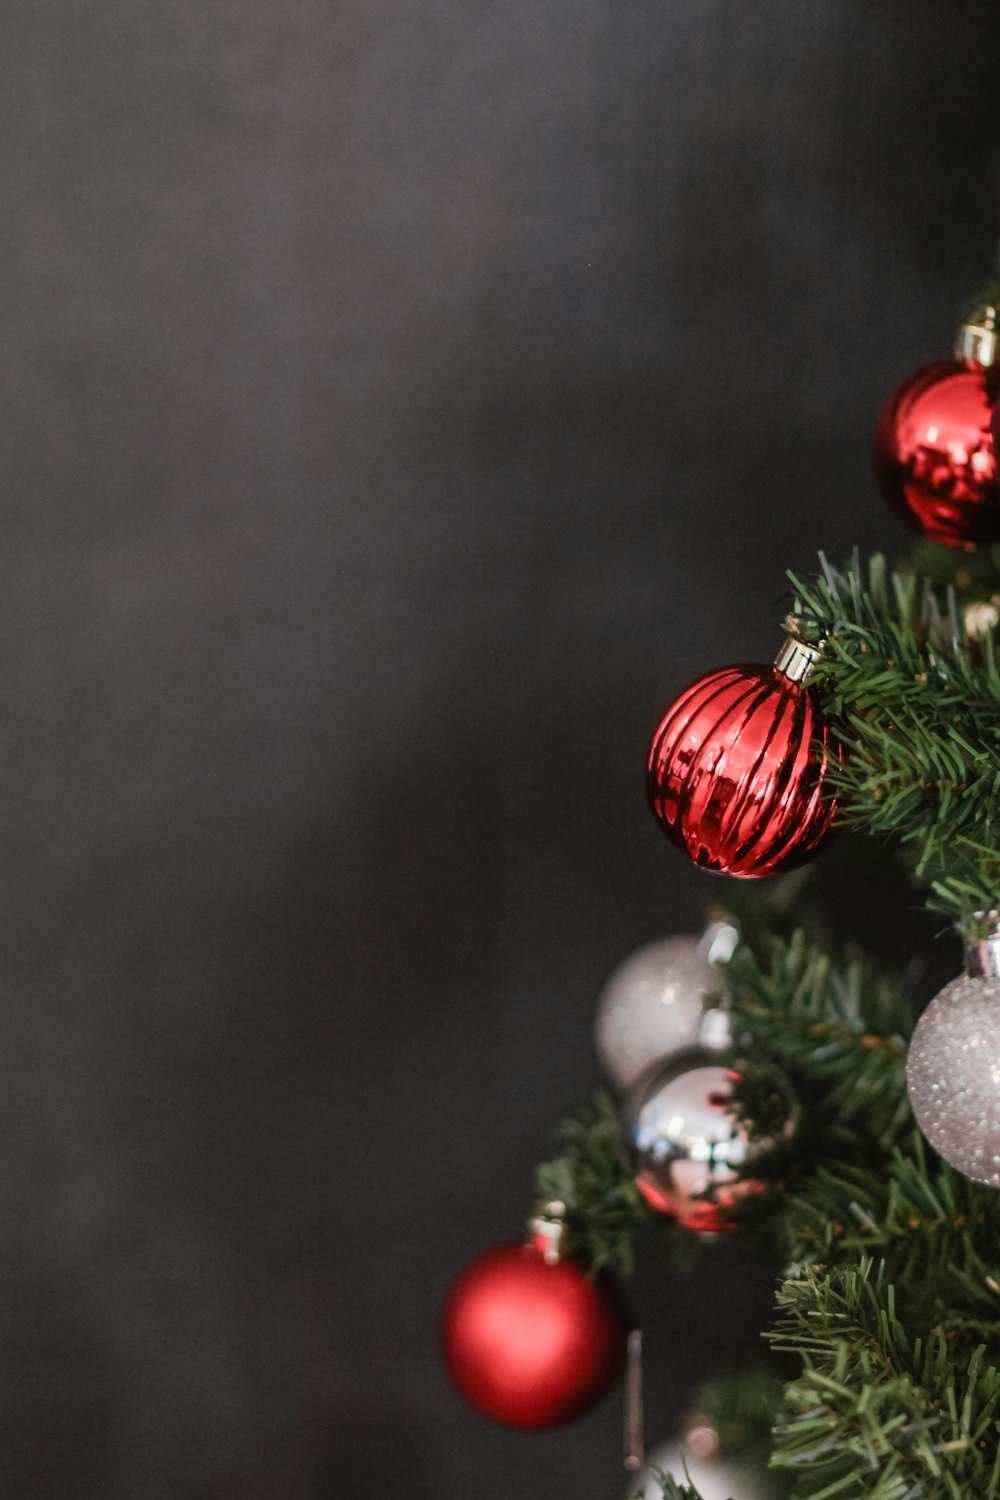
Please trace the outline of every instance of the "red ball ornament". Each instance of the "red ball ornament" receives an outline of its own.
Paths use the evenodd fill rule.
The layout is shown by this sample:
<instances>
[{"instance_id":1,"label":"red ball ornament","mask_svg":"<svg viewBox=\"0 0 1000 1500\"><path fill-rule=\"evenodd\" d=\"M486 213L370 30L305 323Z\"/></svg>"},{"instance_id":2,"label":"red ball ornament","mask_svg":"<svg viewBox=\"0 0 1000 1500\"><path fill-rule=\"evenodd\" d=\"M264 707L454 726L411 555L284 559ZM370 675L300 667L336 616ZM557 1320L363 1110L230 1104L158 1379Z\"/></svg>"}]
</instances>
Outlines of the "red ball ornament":
<instances>
[{"instance_id":1,"label":"red ball ornament","mask_svg":"<svg viewBox=\"0 0 1000 1500\"><path fill-rule=\"evenodd\" d=\"M589 1410L615 1384L624 1364L627 1331L616 1303L605 1284L589 1280L571 1261L549 1259L535 1243L511 1242L486 1251L466 1268L447 1297L441 1327L441 1346L445 1364L456 1387L476 1409L499 1422L527 1429L546 1429L569 1423Z\"/></svg>"},{"instance_id":2,"label":"red ball ornament","mask_svg":"<svg viewBox=\"0 0 1000 1500\"><path fill-rule=\"evenodd\" d=\"M667 836L701 868L744 878L764 877L800 865L816 853L829 832L835 809L833 799L825 793L828 731L803 682L817 656L815 649L789 639L774 665L738 665L707 674L685 690L670 708L653 737L648 759L647 790L651 808Z\"/></svg>"},{"instance_id":3,"label":"red ball ornament","mask_svg":"<svg viewBox=\"0 0 1000 1500\"><path fill-rule=\"evenodd\" d=\"M995 372L973 360L945 359L921 369L892 396L884 409L876 431L874 456L877 478L887 501L902 519L933 542L966 550L1000 540L1000 491L992 426L996 401Z\"/></svg>"},{"instance_id":4,"label":"red ball ornament","mask_svg":"<svg viewBox=\"0 0 1000 1500\"><path fill-rule=\"evenodd\" d=\"M891 506L913 527L933 542L966 550L1000 540L1000 477L997 472L994 422L1000 385L1000 281L991 281L976 295L957 330L952 359L931 364L914 374L886 404L876 431L874 455L878 481Z\"/></svg>"}]
</instances>

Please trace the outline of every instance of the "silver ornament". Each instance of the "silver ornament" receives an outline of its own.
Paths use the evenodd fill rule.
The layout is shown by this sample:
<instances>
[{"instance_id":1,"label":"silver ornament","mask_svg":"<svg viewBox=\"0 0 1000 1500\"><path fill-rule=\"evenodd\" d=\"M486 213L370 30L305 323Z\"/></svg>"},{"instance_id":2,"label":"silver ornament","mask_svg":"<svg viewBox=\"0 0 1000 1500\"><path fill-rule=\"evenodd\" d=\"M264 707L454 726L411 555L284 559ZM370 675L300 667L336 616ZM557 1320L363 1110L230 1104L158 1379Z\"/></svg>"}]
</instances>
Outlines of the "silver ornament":
<instances>
[{"instance_id":1,"label":"silver ornament","mask_svg":"<svg viewBox=\"0 0 1000 1500\"><path fill-rule=\"evenodd\" d=\"M907 1066L907 1083L910 1101L919 1126L929 1143L949 1164L973 1180L995 1188L1000 1187L1000 977L974 977L965 975L946 985L921 1016L911 1042Z\"/></svg>"},{"instance_id":2,"label":"silver ornament","mask_svg":"<svg viewBox=\"0 0 1000 1500\"><path fill-rule=\"evenodd\" d=\"M734 1227L730 1210L742 1200L766 1192L769 1182L741 1175L741 1169L771 1154L779 1143L774 1137L753 1139L735 1111L732 1094L739 1075L720 1065L710 1052L700 1049L684 1053L653 1068L638 1083L625 1110L625 1135L637 1158L636 1184L652 1207L675 1218L687 1228L700 1233L716 1233ZM781 1117L780 1140L789 1140L797 1128L798 1112L783 1075L766 1063L752 1064L769 1089L770 1113Z\"/></svg>"},{"instance_id":3,"label":"silver ornament","mask_svg":"<svg viewBox=\"0 0 1000 1500\"><path fill-rule=\"evenodd\" d=\"M595 1030L597 1052L609 1077L623 1090L629 1089L644 1070L661 1058L696 1045L725 1046L730 1041L725 1013L703 1010L705 997L720 988L720 975L714 964L729 958L736 940L735 929L725 923L714 924L701 939L688 935L673 936L641 947L622 963L609 978L599 1001Z\"/></svg>"},{"instance_id":4,"label":"silver ornament","mask_svg":"<svg viewBox=\"0 0 1000 1500\"><path fill-rule=\"evenodd\" d=\"M758 1472L722 1456L719 1451L717 1435L711 1427L695 1427L679 1442L661 1444L649 1455L645 1469L627 1491L627 1500L638 1494L646 1500L662 1500L663 1489L657 1477L658 1472L669 1475L680 1485L692 1484L704 1500L769 1500L775 1492Z\"/></svg>"}]
</instances>

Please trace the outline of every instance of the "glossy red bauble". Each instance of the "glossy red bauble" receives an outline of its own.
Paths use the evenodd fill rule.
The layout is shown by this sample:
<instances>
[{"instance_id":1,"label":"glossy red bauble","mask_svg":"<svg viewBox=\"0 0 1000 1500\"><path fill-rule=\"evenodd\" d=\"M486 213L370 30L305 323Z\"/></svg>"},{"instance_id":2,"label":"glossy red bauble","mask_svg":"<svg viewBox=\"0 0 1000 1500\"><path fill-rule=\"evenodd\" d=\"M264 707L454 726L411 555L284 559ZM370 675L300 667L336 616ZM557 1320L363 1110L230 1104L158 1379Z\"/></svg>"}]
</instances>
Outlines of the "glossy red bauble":
<instances>
[{"instance_id":1,"label":"glossy red bauble","mask_svg":"<svg viewBox=\"0 0 1000 1500\"><path fill-rule=\"evenodd\" d=\"M516 1242L495 1247L474 1260L462 1274L446 1300L441 1327L441 1345L445 1364L456 1387L476 1409L497 1421L522 1428L539 1429L557 1427L582 1415L612 1387L624 1366L626 1328L614 1298L601 1283L590 1280L570 1261L547 1262L537 1246Z\"/></svg>"},{"instance_id":2,"label":"glossy red bauble","mask_svg":"<svg viewBox=\"0 0 1000 1500\"><path fill-rule=\"evenodd\" d=\"M949 359L927 366L909 379L887 403L876 430L874 458L878 481L890 505L910 525L935 543L966 549L1000 540L1000 496L992 424L996 402L996 372L973 361Z\"/></svg>"},{"instance_id":3,"label":"glossy red bauble","mask_svg":"<svg viewBox=\"0 0 1000 1500\"><path fill-rule=\"evenodd\" d=\"M738 665L707 674L683 692L668 711L653 738L648 759L647 789L651 807L666 834L702 868L747 878L767 876L804 862L816 852L829 831L834 811L833 799L824 794L827 731L807 689L769 665Z\"/></svg>"}]
</instances>

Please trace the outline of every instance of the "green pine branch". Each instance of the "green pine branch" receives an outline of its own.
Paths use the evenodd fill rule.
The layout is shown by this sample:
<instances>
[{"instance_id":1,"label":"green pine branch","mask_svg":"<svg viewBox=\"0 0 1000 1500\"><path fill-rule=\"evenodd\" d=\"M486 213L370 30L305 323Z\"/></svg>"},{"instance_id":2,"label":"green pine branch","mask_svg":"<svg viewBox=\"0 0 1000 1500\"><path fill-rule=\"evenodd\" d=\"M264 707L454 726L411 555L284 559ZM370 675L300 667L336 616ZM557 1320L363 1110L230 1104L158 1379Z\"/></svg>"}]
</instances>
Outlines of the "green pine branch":
<instances>
[{"instance_id":1,"label":"green pine branch","mask_svg":"<svg viewBox=\"0 0 1000 1500\"><path fill-rule=\"evenodd\" d=\"M912 1001L904 984L879 974L856 957L837 964L821 944L799 929L787 940L773 935L768 944L739 945L724 970L726 989L731 998L734 1032L747 1048L778 1065L809 1102L808 1125L801 1148L813 1165L827 1156L839 1162L880 1159L911 1119L905 1093L905 1050L912 1027Z\"/></svg>"},{"instance_id":2,"label":"green pine branch","mask_svg":"<svg viewBox=\"0 0 1000 1500\"><path fill-rule=\"evenodd\" d=\"M913 1127L883 1169L822 1166L791 1198L784 1214L791 1261L851 1264L862 1256L877 1253L900 1284L912 1289L910 1304L916 1319L942 1327L975 1325L983 1330L1000 1319L1000 1196L930 1157L918 1132Z\"/></svg>"},{"instance_id":3,"label":"green pine branch","mask_svg":"<svg viewBox=\"0 0 1000 1500\"><path fill-rule=\"evenodd\" d=\"M538 1198L564 1204L567 1230L567 1249L593 1276L607 1269L627 1276L631 1270L635 1234L654 1217L638 1189L623 1141L617 1111L610 1097L602 1091L589 1109L563 1121L556 1131L557 1152L536 1169L535 1187Z\"/></svg>"},{"instance_id":4,"label":"green pine branch","mask_svg":"<svg viewBox=\"0 0 1000 1500\"><path fill-rule=\"evenodd\" d=\"M798 631L824 649L810 681L832 722L843 756L830 764L830 785L838 794L838 821L879 837L893 837L913 855L917 873L931 884L930 904L969 929L976 911L992 909L1000 900L1000 660L996 626L971 631L967 613L980 589L995 587L993 574L965 578L958 554L949 583L940 585L945 564L938 563L937 580L909 569L889 573L881 556L870 559L866 578L857 557L840 572L826 564L822 576L808 582L792 575Z\"/></svg>"},{"instance_id":5,"label":"green pine branch","mask_svg":"<svg viewBox=\"0 0 1000 1500\"><path fill-rule=\"evenodd\" d=\"M982 1342L958 1359L947 1332L935 1326L916 1333L908 1325L902 1306L906 1293L886 1275L884 1265L866 1258L851 1266L802 1265L793 1269L776 1298L780 1317L771 1338L774 1348L799 1355L804 1373L786 1387L784 1411L776 1427L773 1463L796 1474L796 1494L816 1500L837 1495L883 1500L994 1499L1000 1494L1000 1370Z\"/></svg>"}]
</instances>

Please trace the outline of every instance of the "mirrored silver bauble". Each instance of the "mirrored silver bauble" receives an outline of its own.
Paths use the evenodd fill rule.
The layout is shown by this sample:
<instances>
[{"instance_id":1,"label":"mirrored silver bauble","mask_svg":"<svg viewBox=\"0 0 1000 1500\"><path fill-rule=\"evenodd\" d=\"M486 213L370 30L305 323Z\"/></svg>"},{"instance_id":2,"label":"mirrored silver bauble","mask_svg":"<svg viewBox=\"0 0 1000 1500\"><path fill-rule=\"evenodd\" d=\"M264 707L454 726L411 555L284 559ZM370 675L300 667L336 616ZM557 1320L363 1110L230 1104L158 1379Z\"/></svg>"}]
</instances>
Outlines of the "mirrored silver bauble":
<instances>
[{"instance_id":1,"label":"mirrored silver bauble","mask_svg":"<svg viewBox=\"0 0 1000 1500\"><path fill-rule=\"evenodd\" d=\"M775 1491L768 1488L766 1476L721 1455L718 1450L718 1440L712 1429L694 1429L683 1441L662 1444L652 1451L639 1478L631 1483L626 1493L626 1500L641 1494L645 1500L662 1500L663 1490L657 1476L658 1472L671 1476L679 1485L692 1484L703 1500L769 1500Z\"/></svg>"},{"instance_id":2,"label":"mirrored silver bauble","mask_svg":"<svg viewBox=\"0 0 1000 1500\"><path fill-rule=\"evenodd\" d=\"M694 1049L656 1066L639 1080L625 1110L625 1135L635 1154L637 1168L636 1183L649 1204L695 1232L714 1234L734 1227L730 1210L742 1201L768 1191L773 1181L743 1175L747 1168L773 1154L780 1143L792 1139L798 1124L798 1110L784 1076L769 1064L755 1062L752 1066L767 1094L768 1121L779 1121L776 1135L751 1138L748 1128L738 1117L732 1093L741 1076L723 1065L709 1052Z\"/></svg>"},{"instance_id":3,"label":"mirrored silver bauble","mask_svg":"<svg viewBox=\"0 0 1000 1500\"><path fill-rule=\"evenodd\" d=\"M945 986L919 1019L909 1050L906 1076L909 1095L917 1123L930 1144L950 1165L973 1180L1000 1189L1000 979L963 976Z\"/></svg>"},{"instance_id":4,"label":"mirrored silver bauble","mask_svg":"<svg viewBox=\"0 0 1000 1500\"><path fill-rule=\"evenodd\" d=\"M623 1090L629 1089L644 1070L659 1059L697 1045L726 1046L729 1040L727 1020L723 1012L703 1010L705 997L721 988L721 978L714 961L730 957L736 937L734 928L720 923L710 928L703 938L681 934L642 946L612 973L600 997L595 1027L597 1052L608 1075ZM727 945L724 933L732 934Z\"/></svg>"}]
</instances>

